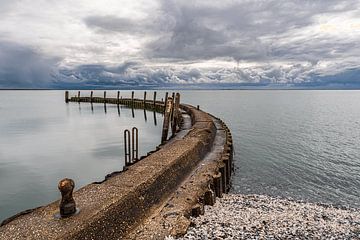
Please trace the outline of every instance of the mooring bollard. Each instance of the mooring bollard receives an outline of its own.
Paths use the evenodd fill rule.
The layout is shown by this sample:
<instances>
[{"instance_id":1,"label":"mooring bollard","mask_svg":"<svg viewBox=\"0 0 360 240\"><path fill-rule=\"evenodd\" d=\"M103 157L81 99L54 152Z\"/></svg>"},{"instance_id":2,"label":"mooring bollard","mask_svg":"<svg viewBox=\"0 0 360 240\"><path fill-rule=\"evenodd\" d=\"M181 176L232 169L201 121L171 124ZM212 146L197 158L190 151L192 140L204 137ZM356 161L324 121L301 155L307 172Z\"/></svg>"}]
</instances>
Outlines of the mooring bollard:
<instances>
[{"instance_id":1,"label":"mooring bollard","mask_svg":"<svg viewBox=\"0 0 360 240\"><path fill-rule=\"evenodd\" d=\"M200 110L200 106L198 104L197 106L197 110Z\"/></svg>"},{"instance_id":2,"label":"mooring bollard","mask_svg":"<svg viewBox=\"0 0 360 240\"><path fill-rule=\"evenodd\" d=\"M170 116L173 106L173 101L171 97L168 97L167 102L167 106L165 112L163 126L162 132L162 136L161 143L164 143L167 139L169 126Z\"/></svg>"},{"instance_id":3,"label":"mooring bollard","mask_svg":"<svg viewBox=\"0 0 360 240\"><path fill-rule=\"evenodd\" d=\"M90 96L90 102L93 102L93 91L91 91Z\"/></svg>"},{"instance_id":4,"label":"mooring bollard","mask_svg":"<svg viewBox=\"0 0 360 240\"><path fill-rule=\"evenodd\" d=\"M68 103L69 101L69 91L65 91L65 102Z\"/></svg>"},{"instance_id":5,"label":"mooring bollard","mask_svg":"<svg viewBox=\"0 0 360 240\"><path fill-rule=\"evenodd\" d=\"M71 179L65 178L60 181L58 185L58 189L60 190L62 197L59 207L60 209L60 216L63 218L69 217L75 214L77 210L75 201L73 198L73 192L75 185L74 181Z\"/></svg>"}]
</instances>

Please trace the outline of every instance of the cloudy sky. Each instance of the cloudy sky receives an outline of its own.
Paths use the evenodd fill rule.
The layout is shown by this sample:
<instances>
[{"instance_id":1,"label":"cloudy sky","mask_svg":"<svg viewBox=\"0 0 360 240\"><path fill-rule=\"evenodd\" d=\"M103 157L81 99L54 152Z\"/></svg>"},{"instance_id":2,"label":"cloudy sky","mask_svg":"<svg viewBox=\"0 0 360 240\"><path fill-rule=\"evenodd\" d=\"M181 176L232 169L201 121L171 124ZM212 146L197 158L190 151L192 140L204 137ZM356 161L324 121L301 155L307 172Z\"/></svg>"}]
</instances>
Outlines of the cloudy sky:
<instances>
[{"instance_id":1,"label":"cloudy sky","mask_svg":"<svg viewBox=\"0 0 360 240\"><path fill-rule=\"evenodd\" d=\"M223 0L219 1L191 0L106 0L102 1L82 0L0 0L0 88L55 88L78 87L135 87L196 86L269 87L291 87L360 88L360 0L300 0L296 1L280 0Z\"/></svg>"}]
</instances>

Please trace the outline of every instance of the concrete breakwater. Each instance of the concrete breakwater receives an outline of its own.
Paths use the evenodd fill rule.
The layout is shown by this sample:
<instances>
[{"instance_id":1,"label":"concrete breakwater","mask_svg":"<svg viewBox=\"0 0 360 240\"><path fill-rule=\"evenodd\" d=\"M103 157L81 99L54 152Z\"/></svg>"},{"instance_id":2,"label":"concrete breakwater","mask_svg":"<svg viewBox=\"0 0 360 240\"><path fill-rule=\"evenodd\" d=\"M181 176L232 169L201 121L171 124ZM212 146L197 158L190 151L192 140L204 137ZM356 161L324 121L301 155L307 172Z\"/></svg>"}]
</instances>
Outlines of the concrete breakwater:
<instances>
[{"instance_id":1,"label":"concrete breakwater","mask_svg":"<svg viewBox=\"0 0 360 240\"><path fill-rule=\"evenodd\" d=\"M190 224L189 216L197 216L203 213L205 205L213 205L217 197L221 197L223 193L228 191L232 169L233 144L230 131L222 121L190 105L179 104L179 109L183 120L177 123L176 134L157 148L157 150L131 166L127 170L109 177L104 182L90 184L76 191L73 195L80 213L67 218L58 218L54 217L59 211L59 200L50 204L17 216L7 221L0 228L0 239L162 239L169 235L180 236L185 233ZM144 93L144 99L126 98L107 98L105 92L103 97L83 97L79 96L70 98L68 94L65 100L69 102L87 102L125 105L136 108L142 108L162 112L166 107L167 97L162 101L157 101L155 93L153 100L147 100Z\"/></svg>"}]
</instances>

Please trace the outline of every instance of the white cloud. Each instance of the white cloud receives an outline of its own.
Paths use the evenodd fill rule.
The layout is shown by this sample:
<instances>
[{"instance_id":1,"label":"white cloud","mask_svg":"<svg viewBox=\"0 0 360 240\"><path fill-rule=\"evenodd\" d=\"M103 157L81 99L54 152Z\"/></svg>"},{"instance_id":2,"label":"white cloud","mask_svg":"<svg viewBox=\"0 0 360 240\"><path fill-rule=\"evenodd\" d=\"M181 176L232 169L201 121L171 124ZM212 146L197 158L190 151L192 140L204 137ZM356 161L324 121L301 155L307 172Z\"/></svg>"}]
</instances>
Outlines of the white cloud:
<instances>
[{"instance_id":1,"label":"white cloud","mask_svg":"<svg viewBox=\"0 0 360 240\"><path fill-rule=\"evenodd\" d=\"M58 59L56 66L77 72L80 65L87 65L86 71L96 71L89 64L103 65L105 73L98 76L129 81L143 81L147 83L221 83L225 82L254 83L266 82L281 83L298 83L310 81L316 77L340 74L347 71L360 68L360 5L357 1L339 1L335 0L321 1L251 1L247 0L205 1L165 0L149 1L117 0L97 1L81 0L77 1L33 0L12 1L0 0L0 41L24 46L33 52L51 59ZM108 73L109 66L120 65L127 62L136 62L136 65L129 66L126 73Z\"/></svg>"}]
</instances>

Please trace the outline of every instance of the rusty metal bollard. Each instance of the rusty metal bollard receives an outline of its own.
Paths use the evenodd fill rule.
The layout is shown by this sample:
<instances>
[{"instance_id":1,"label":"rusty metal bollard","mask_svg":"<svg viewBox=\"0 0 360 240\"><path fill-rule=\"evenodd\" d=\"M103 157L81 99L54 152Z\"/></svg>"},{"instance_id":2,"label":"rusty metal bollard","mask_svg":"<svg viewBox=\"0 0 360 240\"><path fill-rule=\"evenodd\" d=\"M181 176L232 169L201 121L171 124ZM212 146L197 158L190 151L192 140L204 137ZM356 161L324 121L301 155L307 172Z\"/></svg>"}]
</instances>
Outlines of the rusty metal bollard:
<instances>
[{"instance_id":1,"label":"rusty metal bollard","mask_svg":"<svg viewBox=\"0 0 360 240\"><path fill-rule=\"evenodd\" d=\"M59 207L60 209L60 216L63 218L69 217L73 215L77 212L76 205L75 201L72 196L75 185L74 181L71 179L65 178L60 181L58 185L58 189L60 190L62 197Z\"/></svg>"}]
</instances>

